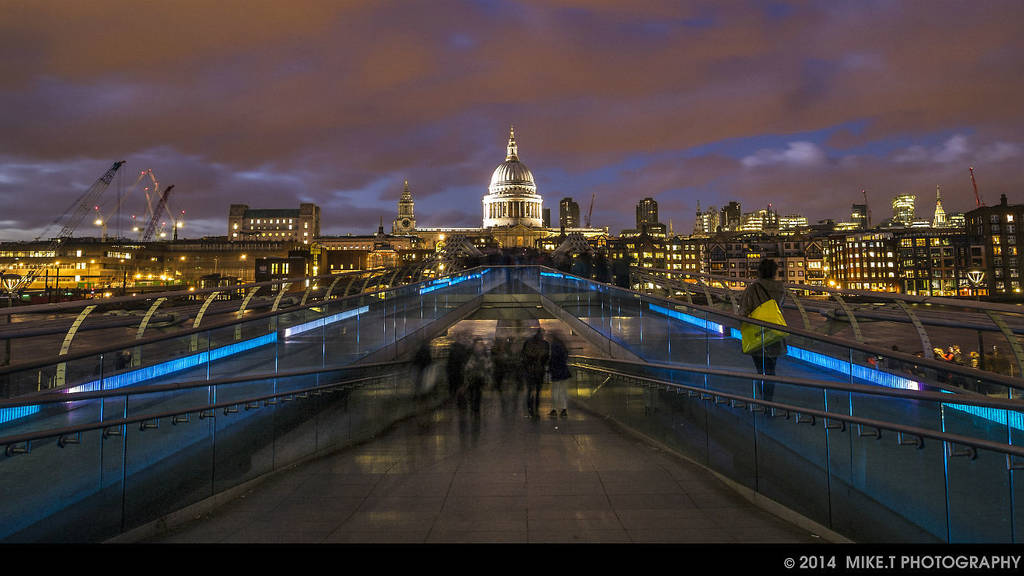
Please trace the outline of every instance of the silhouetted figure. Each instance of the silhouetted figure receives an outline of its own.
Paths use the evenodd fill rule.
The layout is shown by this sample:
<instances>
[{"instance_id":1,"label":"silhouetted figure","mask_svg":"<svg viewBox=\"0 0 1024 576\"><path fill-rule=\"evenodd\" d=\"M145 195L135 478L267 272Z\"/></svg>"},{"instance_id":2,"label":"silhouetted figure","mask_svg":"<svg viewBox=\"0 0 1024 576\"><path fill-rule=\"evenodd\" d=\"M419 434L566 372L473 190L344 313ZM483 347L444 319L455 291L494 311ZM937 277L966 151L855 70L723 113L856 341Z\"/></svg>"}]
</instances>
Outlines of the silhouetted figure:
<instances>
[{"instance_id":1,"label":"silhouetted figure","mask_svg":"<svg viewBox=\"0 0 1024 576\"><path fill-rule=\"evenodd\" d=\"M511 368L512 360L512 337L496 338L492 347L491 353L492 369L492 384L497 392L501 393L506 380L511 378L512 374Z\"/></svg>"},{"instance_id":2,"label":"silhouetted figure","mask_svg":"<svg viewBox=\"0 0 1024 576\"><path fill-rule=\"evenodd\" d=\"M561 417L567 417L567 391L568 381L572 376L568 364L568 350L566 344L558 333L553 333L550 346L550 354L549 369L552 386L552 409L549 415L554 416L560 411Z\"/></svg>"},{"instance_id":3,"label":"silhouetted figure","mask_svg":"<svg viewBox=\"0 0 1024 576\"><path fill-rule=\"evenodd\" d=\"M528 412L531 417L539 416L539 398L550 356L550 346L543 336L543 329L539 329L524 343L521 356L522 370L527 388L527 402Z\"/></svg>"},{"instance_id":4,"label":"silhouetted figure","mask_svg":"<svg viewBox=\"0 0 1024 576\"><path fill-rule=\"evenodd\" d=\"M429 341L423 341L413 357L413 365L415 373L414 379L415 385L415 393L418 395L426 393L428 384L433 384L433 382L429 383L425 381L427 370L432 362L432 360Z\"/></svg>"},{"instance_id":5,"label":"silhouetted figure","mask_svg":"<svg viewBox=\"0 0 1024 576\"><path fill-rule=\"evenodd\" d=\"M132 359L131 352L127 350L123 350L117 357L115 366L117 370L125 369L131 366L131 361Z\"/></svg>"},{"instance_id":6,"label":"silhouetted figure","mask_svg":"<svg viewBox=\"0 0 1024 576\"><path fill-rule=\"evenodd\" d=\"M748 316L762 304L770 299L774 299L781 311L786 297L785 287L775 279L778 268L777 263L771 259L761 260L758 270L758 279L748 284L740 299L740 313L744 316ZM775 375L777 357L787 354L787 349L784 339L756 349L751 352L754 365L758 373L766 375ZM763 396L765 400L771 400L773 395L774 382L762 381Z\"/></svg>"},{"instance_id":7,"label":"silhouetted figure","mask_svg":"<svg viewBox=\"0 0 1024 576\"><path fill-rule=\"evenodd\" d=\"M469 356L470 350L468 346L463 342L461 338L457 338L450 346L446 364L446 368L449 390L449 396L453 398L457 396L458 392L464 381L464 368Z\"/></svg>"},{"instance_id":8,"label":"silhouetted figure","mask_svg":"<svg viewBox=\"0 0 1024 576\"><path fill-rule=\"evenodd\" d=\"M462 396L466 397L458 403L460 407L464 406L466 399L475 414L480 412L482 391L491 375L493 369L488 348L482 339L477 339L474 344L465 367L464 374L465 381Z\"/></svg>"}]
</instances>

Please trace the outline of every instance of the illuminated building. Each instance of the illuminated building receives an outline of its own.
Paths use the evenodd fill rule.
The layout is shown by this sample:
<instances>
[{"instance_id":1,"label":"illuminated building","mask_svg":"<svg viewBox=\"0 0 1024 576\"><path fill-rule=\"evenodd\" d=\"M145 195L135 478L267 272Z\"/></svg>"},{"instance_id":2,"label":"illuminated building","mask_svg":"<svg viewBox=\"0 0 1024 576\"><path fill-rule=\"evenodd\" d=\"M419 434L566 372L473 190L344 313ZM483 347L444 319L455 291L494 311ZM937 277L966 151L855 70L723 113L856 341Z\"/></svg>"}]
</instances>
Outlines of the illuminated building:
<instances>
[{"instance_id":1,"label":"illuminated building","mask_svg":"<svg viewBox=\"0 0 1024 576\"><path fill-rule=\"evenodd\" d=\"M898 292L899 284L897 274L898 268L897 243L891 231L833 235L828 237L824 248L825 258L824 271L830 287L857 290L867 290L889 292Z\"/></svg>"},{"instance_id":2,"label":"illuminated building","mask_svg":"<svg viewBox=\"0 0 1024 576\"><path fill-rule=\"evenodd\" d=\"M519 160L517 145L513 128L509 136L506 159L496 167L493 172L487 195L483 196L483 228L523 226L533 228L541 228L543 223L542 218L542 198L537 192L537 187L531 172L526 165Z\"/></svg>"},{"instance_id":3,"label":"illuminated building","mask_svg":"<svg viewBox=\"0 0 1024 576\"><path fill-rule=\"evenodd\" d=\"M560 228L553 229L547 226L551 216L546 216L542 196L537 193L537 187L532 172L520 159L514 129L510 129L505 158L493 171L487 192L482 199L483 215L481 228L416 226L412 233L422 239L426 248L435 248L447 238L462 237L478 248L492 246L502 247L537 248L545 238L561 234ZM575 211L569 213L575 220L571 229L589 238L608 234L607 228L579 228L578 205L569 199ZM403 209L400 203L399 212Z\"/></svg>"},{"instance_id":4,"label":"illuminated building","mask_svg":"<svg viewBox=\"0 0 1024 576\"><path fill-rule=\"evenodd\" d=\"M975 295L1006 296L1018 296L1022 293L1021 278L1021 271L1024 267L1020 246L1024 243L1020 224L1024 216L1024 205L1009 205L1004 193L998 206L982 206L965 214L966 230L970 247L970 263L968 272L974 271L978 278L983 272L983 277L977 287L969 287Z\"/></svg>"},{"instance_id":5,"label":"illuminated building","mask_svg":"<svg viewBox=\"0 0 1024 576\"><path fill-rule=\"evenodd\" d=\"M579 205L570 197L566 197L561 200L559 204L559 224L561 228L576 228L580 227L580 216Z\"/></svg>"},{"instance_id":6,"label":"illuminated building","mask_svg":"<svg viewBox=\"0 0 1024 576\"><path fill-rule=\"evenodd\" d=\"M270 241L310 243L320 234L320 207L311 203L302 203L298 209L250 209L248 205L240 204L232 204L229 209L228 228L228 240L233 241Z\"/></svg>"}]
</instances>

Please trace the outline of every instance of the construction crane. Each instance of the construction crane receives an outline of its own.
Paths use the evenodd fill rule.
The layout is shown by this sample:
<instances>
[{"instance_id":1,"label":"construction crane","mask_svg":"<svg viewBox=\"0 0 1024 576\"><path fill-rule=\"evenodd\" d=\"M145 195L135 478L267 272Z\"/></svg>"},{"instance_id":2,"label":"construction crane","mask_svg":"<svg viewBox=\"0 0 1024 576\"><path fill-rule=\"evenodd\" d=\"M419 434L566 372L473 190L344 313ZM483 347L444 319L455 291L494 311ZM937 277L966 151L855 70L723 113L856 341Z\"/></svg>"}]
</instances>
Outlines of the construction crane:
<instances>
[{"instance_id":1,"label":"construction crane","mask_svg":"<svg viewBox=\"0 0 1024 576\"><path fill-rule=\"evenodd\" d=\"M865 212L865 229L871 229L871 215L866 195L866 190L862 188L862 195L864 200Z\"/></svg>"},{"instance_id":2,"label":"construction crane","mask_svg":"<svg viewBox=\"0 0 1024 576\"><path fill-rule=\"evenodd\" d=\"M974 171L973 167L969 167L970 177L971 175L971 180L974 191L976 202L976 207L984 206L984 203L981 201L980 196L974 175Z\"/></svg>"},{"instance_id":3,"label":"construction crane","mask_svg":"<svg viewBox=\"0 0 1024 576\"><path fill-rule=\"evenodd\" d=\"M591 201L588 210L585 223L586 228L591 228L591 219L594 201L595 193L592 193Z\"/></svg>"},{"instance_id":4,"label":"construction crane","mask_svg":"<svg viewBox=\"0 0 1024 576\"><path fill-rule=\"evenodd\" d=\"M142 238L142 242L149 242L151 239L155 230L159 220L160 212L165 209L170 193L173 190L174 186L173 184L166 188L162 194L158 204L154 211L145 231Z\"/></svg>"},{"instance_id":5,"label":"construction crane","mask_svg":"<svg viewBox=\"0 0 1024 576\"><path fill-rule=\"evenodd\" d=\"M60 232L54 239L57 242L70 237L91 209L98 204L98 199L110 184L115 174L126 161L119 161L114 163L110 169L93 183L71 208L62 215L61 219L73 210L71 217L64 224Z\"/></svg>"},{"instance_id":6,"label":"construction crane","mask_svg":"<svg viewBox=\"0 0 1024 576\"><path fill-rule=\"evenodd\" d=\"M111 183L118 170L124 165L126 161L117 161L82 194L77 201L64 212L53 224L59 223L71 212L71 217L67 219L58 235L52 239L46 252L56 253L57 247L65 240L71 236L91 209L98 205L98 199ZM6 287L12 296L31 284L46 267L43 265L35 265L23 274L19 280Z\"/></svg>"}]
</instances>

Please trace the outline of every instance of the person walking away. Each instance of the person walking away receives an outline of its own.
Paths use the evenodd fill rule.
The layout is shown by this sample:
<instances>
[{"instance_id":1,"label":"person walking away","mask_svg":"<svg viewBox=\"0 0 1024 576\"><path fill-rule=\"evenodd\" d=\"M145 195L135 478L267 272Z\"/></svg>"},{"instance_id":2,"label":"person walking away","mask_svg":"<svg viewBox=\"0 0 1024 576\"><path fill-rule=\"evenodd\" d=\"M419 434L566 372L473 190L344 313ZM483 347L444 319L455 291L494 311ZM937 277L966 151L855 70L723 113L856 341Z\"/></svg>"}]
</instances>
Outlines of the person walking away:
<instances>
[{"instance_id":1,"label":"person walking away","mask_svg":"<svg viewBox=\"0 0 1024 576\"><path fill-rule=\"evenodd\" d=\"M758 310L770 310L772 305L767 302L774 301L779 313L777 318L785 325L781 312L786 296L786 290L782 283L775 280L779 265L772 259L765 259L760 262L758 269L758 279L747 285L740 299L740 312L743 316L750 317ZM757 325L748 325L757 330L751 330L756 340L760 341L762 331L767 342L748 350L747 335L744 335L744 352L751 355L755 368L759 374L772 375L776 373L777 358L786 354L787 350L783 333L770 330ZM771 401L774 390L774 382L762 381L763 399Z\"/></svg>"},{"instance_id":2,"label":"person walking away","mask_svg":"<svg viewBox=\"0 0 1024 576\"><path fill-rule=\"evenodd\" d=\"M446 366L446 370L450 397L455 398L459 390L463 385L463 379L464 367L470 351L467 345L458 337L450 346Z\"/></svg>"},{"instance_id":3,"label":"person walking away","mask_svg":"<svg viewBox=\"0 0 1024 576\"><path fill-rule=\"evenodd\" d=\"M430 341L424 340L419 347L416 352L413 359L413 366L415 373L414 383L416 384L414 389L417 396L424 394L427 390L429 384L434 384L426 382L427 370L432 362L430 347Z\"/></svg>"},{"instance_id":4,"label":"person walking away","mask_svg":"<svg viewBox=\"0 0 1024 576\"><path fill-rule=\"evenodd\" d=\"M492 371L490 355L488 349L483 340L478 338L474 343L471 353L467 361L464 374L465 380L465 392L470 406L474 414L479 414L481 403L482 391ZM460 402L461 407L464 402Z\"/></svg>"},{"instance_id":5,"label":"person walking away","mask_svg":"<svg viewBox=\"0 0 1024 576\"><path fill-rule=\"evenodd\" d=\"M525 377L527 388L527 406L530 417L539 417L539 398L550 356L550 346L544 338L544 330L539 329L524 343L521 355L522 361L522 369Z\"/></svg>"},{"instance_id":6,"label":"person walking away","mask_svg":"<svg viewBox=\"0 0 1024 576\"><path fill-rule=\"evenodd\" d=\"M567 414L567 390L568 382L572 375L568 366L568 349L562 337L557 333L553 333L550 348L550 356L549 369L552 386L552 409L549 415L554 416L560 411L560 416L564 418Z\"/></svg>"}]
</instances>

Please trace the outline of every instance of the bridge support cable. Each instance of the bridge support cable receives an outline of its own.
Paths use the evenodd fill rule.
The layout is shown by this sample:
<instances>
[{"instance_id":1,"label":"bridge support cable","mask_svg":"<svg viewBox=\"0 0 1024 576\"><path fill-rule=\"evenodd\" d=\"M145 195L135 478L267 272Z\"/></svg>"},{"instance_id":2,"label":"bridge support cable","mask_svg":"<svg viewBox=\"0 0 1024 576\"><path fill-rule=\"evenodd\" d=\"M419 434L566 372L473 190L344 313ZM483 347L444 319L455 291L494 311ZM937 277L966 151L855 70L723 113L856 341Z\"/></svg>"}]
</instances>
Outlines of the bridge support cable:
<instances>
[{"instance_id":1,"label":"bridge support cable","mask_svg":"<svg viewBox=\"0 0 1024 576\"><path fill-rule=\"evenodd\" d=\"M193 328L197 328L199 327L208 308L221 292L219 291L214 291L206 298L195 318L193 322ZM190 340L190 351L195 353L198 349L198 333L192 333Z\"/></svg>"},{"instance_id":2,"label":"bridge support cable","mask_svg":"<svg viewBox=\"0 0 1024 576\"><path fill-rule=\"evenodd\" d=\"M58 357L65 356L68 354L72 342L78 330L87 317L98 305L90 305L85 307L75 320L65 336ZM54 386L59 387L65 384L66 378L67 362L60 362L57 366L54 381Z\"/></svg>"},{"instance_id":3,"label":"bridge support cable","mask_svg":"<svg viewBox=\"0 0 1024 576\"><path fill-rule=\"evenodd\" d=\"M322 301L326 304L331 298L333 292L336 286L345 276L340 275L333 280L328 289Z\"/></svg>"},{"instance_id":4,"label":"bridge support cable","mask_svg":"<svg viewBox=\"0 0 1024 576\"><path fill-rule=\"evenodd\" d=\"M861 332L856 318L851 308L839 294L836 292L831 294L843 309L849 321L854 334L855 339L859 344L864 342L863 336Z\"/></svg>"},{"instance_id":5,"label":"bridge support cable","mask_svg":"<svg viewBox=\"0 0 1024 576\"><path fill-rule=\"evenodd\" d=\"M244 297L241 305L236 313L236 318L241 319L243 318L245 311L251 300L259 290L261 286L257 286L250 289L246 296ZM242 334L241 323L235 325L234 336L234 340L241 340Z\"/></svg>"},{"instance_id":6,"label":"bridge support cable","mask_svg":"<svg viewBox=\"0 0 1024 576\"><path fill-rule=\"evenodd\" d=\"M986 313L999 328L1008 342L1017 362L1019 375L1024 377L1024 355L1019 342L1011 330L1001 316L987 309Z\"/></svg>"},{"instance_id":7,"label":"bridge support cable","mask_svg":"<svg viewBox=\"0 0 1024 576\"><path fill-rule=\"evenodd\" d=\"M916 329L921 340L923 352L927 358L934 358L934 354L930 339L923 325L915 313L901 300L897 300L896 303L910 319Z\"/></svg>"},{"instance_id":8,"label":"bridge support cable","mask_svg":"<svg viewBox=\"0 0 1024 576\"><path fill-rule=\"evenodd\" d=\"M141 340L150 322L158 307L169 298L161 297L156 299L149 308L141 321L135 337L136 340ZM141 346L135 346L132 355L131 363L132 367L141 365L141 357L142 353Z\"/></svg>"},{"instance_id":9,"label":"bridge support cable","mask_svg":"<svg viewBox=\"0 0 1024 576\"><path fill-rule=\"evenodd\" d=\"M797 296L796 290L789 288L788 291L790 293L791 299L797 308L801 316L804 326L807 331L813 331L807 312Z\"/></svg>"}]
</instances>

